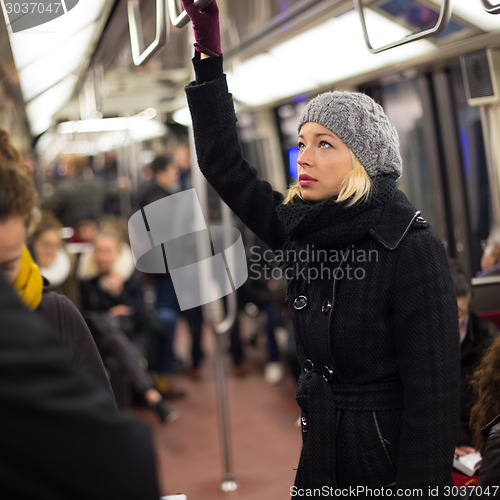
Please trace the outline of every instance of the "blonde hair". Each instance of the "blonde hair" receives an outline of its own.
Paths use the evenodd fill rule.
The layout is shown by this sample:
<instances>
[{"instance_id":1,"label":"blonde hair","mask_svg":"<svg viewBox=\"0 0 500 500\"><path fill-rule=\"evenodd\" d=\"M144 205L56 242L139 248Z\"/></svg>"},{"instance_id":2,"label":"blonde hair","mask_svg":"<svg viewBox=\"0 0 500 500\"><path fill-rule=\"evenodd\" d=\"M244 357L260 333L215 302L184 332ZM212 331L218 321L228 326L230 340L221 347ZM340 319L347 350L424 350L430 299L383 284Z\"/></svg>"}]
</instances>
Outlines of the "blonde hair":
<instances>
[{"instance_id":1,"label":"blonde hair","mask_svg":"<svg viewBox=\"0 0 500 500\"><path fill-rule=\"evenodd\" d=\"M350 207L359 202L366 200L370 195L372 187L372 183L370 178L365 169L353 152L350 150L352 162L352 170L346 176L342 182L340 190L335 201L340 203L350 199L346 206ZM294 203L295 198L300 197L300 185L296 184L288 188L283 204Z\"/></svg>"}]
</instances>

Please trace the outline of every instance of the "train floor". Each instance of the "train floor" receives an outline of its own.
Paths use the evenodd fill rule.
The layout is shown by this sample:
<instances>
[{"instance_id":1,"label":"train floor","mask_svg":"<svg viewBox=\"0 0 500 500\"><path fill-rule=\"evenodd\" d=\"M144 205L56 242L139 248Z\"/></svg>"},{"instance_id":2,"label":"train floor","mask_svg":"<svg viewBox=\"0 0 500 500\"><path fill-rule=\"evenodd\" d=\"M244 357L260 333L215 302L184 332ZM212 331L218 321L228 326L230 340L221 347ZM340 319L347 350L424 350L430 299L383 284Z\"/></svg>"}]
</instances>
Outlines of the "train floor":
<instances>
[{"instance_id":1,"label":"train floor","mask_svg":"<svg viewBox=\"0 0 500 500\"><path fill-rule=\"evenodd\" d=\"M168 403L181 414L178 419L166 425L161 425L155 415L147 410L135 409L139 417L148 423L152 430L156 447L161 491L162 495L184 493L188 500L254 500L258 498L269 500L280 500L289 497L300 453L301 441L300 429L295 425L300 411L295 400L295 380L287 369L283 381L275 385L269 384L264 377L266 358L265 336L261 335L257 346L245 345L245 363L248 373L241 378L234 375L230 355L226 353L224 366L226 373L232 465L232 470L239 487L235 492L222 492L219 487L223 479L224 470L218 417L214 355L215 343L212 332L205 330L203 338L204 359L199 380L192 380L182 373L172 377L172 384L175 388L187 392L185 398ZM176 352L183 358L188 359L189 345L189 336L186 325L181 322L176 335ZM242 329L242 339L245 344L245 329Z\"/></svg>"}]
</instances>

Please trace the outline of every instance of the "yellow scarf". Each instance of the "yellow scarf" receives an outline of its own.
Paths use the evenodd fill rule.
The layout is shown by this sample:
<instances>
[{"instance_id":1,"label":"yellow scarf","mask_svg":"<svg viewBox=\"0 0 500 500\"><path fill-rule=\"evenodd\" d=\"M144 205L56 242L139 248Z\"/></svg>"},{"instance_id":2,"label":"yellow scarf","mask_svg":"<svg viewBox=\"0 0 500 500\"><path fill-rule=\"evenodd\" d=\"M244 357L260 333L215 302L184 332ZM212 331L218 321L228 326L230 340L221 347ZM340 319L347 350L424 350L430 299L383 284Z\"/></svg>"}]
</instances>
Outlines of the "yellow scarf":
<instances>
[{"instance_id":1,"label":"yellow scarf","mask_svg":"<svg viewBox=\"0 0 500 500\"><path fill-rule=\"evenodd\" d=\"M22 300L31 310L35 310L38 306L42 298L43 280L38 266L34 263L26 245L24 245L21 260L21 264L19 272L14 284L14 286Z\"/></svg>"}]
</instances>

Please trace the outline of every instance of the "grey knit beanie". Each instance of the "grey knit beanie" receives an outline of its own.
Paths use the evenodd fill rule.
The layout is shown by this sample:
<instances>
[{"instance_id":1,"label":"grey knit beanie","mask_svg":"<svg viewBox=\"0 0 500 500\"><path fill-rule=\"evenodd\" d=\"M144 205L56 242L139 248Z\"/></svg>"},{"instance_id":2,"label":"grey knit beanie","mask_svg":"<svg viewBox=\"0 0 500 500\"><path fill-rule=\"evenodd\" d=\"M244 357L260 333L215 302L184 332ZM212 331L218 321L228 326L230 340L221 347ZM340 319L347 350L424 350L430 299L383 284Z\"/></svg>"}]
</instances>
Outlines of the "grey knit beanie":
<instances>
[{"instance_id":1,"label":"grey knit beanie","mask_svg":"<svg viewBox=\"0 0 500 500\"><path fill-rule=\"evenodd\" d=\"M359 93L334 91L321 94L310 101L304 110L299 120L298 131L307 122L314 122L324 126L337 135L352 151L364 167L371 178L383 174L389 174L398 180L402 173L402 161L399 150L399 142L396 129L389 121L381 106L365 94Z\"/></svg>"}]
</instances>

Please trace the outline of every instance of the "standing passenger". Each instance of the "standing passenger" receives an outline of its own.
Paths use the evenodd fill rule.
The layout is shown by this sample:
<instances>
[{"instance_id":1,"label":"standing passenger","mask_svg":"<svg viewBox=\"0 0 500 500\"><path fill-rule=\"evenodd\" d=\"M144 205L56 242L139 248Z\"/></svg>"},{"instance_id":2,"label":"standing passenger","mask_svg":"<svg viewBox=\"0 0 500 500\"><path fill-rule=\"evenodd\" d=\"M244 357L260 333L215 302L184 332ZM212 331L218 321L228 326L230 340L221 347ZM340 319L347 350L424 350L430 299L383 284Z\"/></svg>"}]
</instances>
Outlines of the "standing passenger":
<instances>
[{"instance_id":1,"label":"standing passenger","mask_svg":"<svg viewBox=\"0 0 500 500\"><path fill-rule=\"evenodd\" d=\"M473 374L486 350L498 333L496 325L476 315L471 309L472 290L470 281L456 260L450 260L450 269L457 299L459 328L461 347L460 405L460 420L457 446L455 452L455 456L460 456L476 451L472 446L472 437L469 424L471 409L477 401L477 397L470 382Z\"/></svg>"},{"instance_id":2,"label":"standing passenger","mask_svg":"<svg viewBox=\"0 0 500 500\"><path fill-rule=\"evenodd\" d=\"M78 285L75 274L76 260L75 255L69 253L66 249L60 233L62 226L60 222L49 213L43 213L41 219L35 227L29 239L30 241L29 249L35 261L40 268L42 274L48 281L50 289L66 296L79 308L79 296Z\"/></svg>"},{"instance_id":3,"label":"standing passenger","mask_svg":"<svg viewBox=\"0 0 500 500\"><path fill-rule=\"evenodd\" d=\"M155 328L151 328L149 339L152 365L152 369L156 372L155 381L156 388L168 399L175 399L185 396L184 392L174 388L171 383L171 376L175 371L174 367L176 359L174 351L175 333L180 311L172 279L170 274L153 274L155 293L155 316L160 320ZM179 170L171 157L160 155L154 158L149 167L153 175L152 179L144 182L139 188L137 196L137 208L142 209L149 205L178 191ZM174 217L174 214L169 214L169 217Z\"/></svg>"},{"instance_id":4,"label":"standing passenger","mask_svg":"<svg viewBox=\"0 0 500 500\"><path fill-rule=\"evenodd\" d=\"M83 208L91 213L95 217L99 217L103 212L107 189L104 184L88 176L87 171L90 171L87 158L77 154L73 154L62 157L61 162L65 170L65 176L56 187L54 193L42 202L42 205L45 210L50 211L61 221L64 226L70 227L74 227Z\"/></svg>"},{"instance_id":5,"label":"standing passenger","mask_svg":"<svg viewBox=\"0 0 500 500\"><path fill-rule=\"evenodd\" d=\"M299 182L283 198L244 161L238 139L234 106L223 74L217 7L215 0L201 13L190 0L182 2L193 23L196 52L194 63L197 80L186 87L200 168L216 190L242 220L281 257L287 279L287 299L292 316L302 372L297 389L297 399L302 411L303 447L292 495L307 496L306 488L362 486L372 488L419 488L424 498L429 496L429 487L452 486L452 464L457 434L459 391L459 344L457 306L444 247L425 221L395 184L402 172L397 133L380 106L362 93L327 92L309 102L299 121Z\"/></svg>"}]
</instances>

